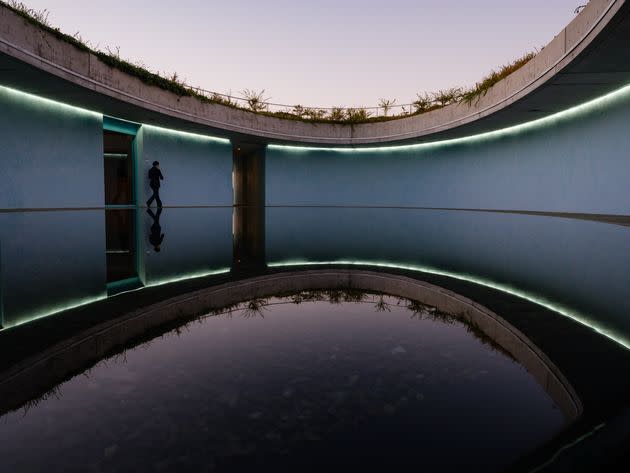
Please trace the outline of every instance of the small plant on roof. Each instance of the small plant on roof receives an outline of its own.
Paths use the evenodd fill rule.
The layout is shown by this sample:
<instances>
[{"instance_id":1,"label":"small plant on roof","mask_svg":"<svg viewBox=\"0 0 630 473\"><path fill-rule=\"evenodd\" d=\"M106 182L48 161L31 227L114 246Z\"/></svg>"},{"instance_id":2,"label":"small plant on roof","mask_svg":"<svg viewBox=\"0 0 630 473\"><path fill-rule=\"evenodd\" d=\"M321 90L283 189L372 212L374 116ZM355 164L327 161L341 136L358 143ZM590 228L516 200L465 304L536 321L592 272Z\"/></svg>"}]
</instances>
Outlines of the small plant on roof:
<instances>
[{"instance_id":1,"label":"small plant on roof","mask_svg":"<svg viewBox=\"0 0 630 473\"><path fill-rule=\"evenodd\" d=\"M446 106L461 100L463 91L462 88L454 87L455 88L444 89L434 93L432 98L434 102L438 105L442 107Z\"/></svg>"},{"instance_id":2,"label":"small plant on roof","mask_svg":"<svg viewBox=\"0 0 630 473\"><path fill-rule=\"evenodd\" d=\"M243 89L241 93L248 105L251 110L255 112L261 112L267 110L268 106L267 103L270 97L264 98L265 88L260 91L256 91L252 89Z\"/></svg>"},{"instance_id":3,"label":"small plant on roof","mask_svg":"<svg viewBox=\"0 0 630 473\"><path fill-rule=\"evenodd\" d=\"M303 106L299 105L295 105L290 112L291 113L299 117L304 117L305 113L305 109Z\"/></svg>"},{"instance_id":4,"label":"small plant on roof","mask_svg":"<svg viewBox=\"0 0 630 473\"><path fill-rule=\"evenodd\" d=\"M30 8L25 4L14 0L9 0L8 5L14 9L24 14L29 16L38 22L46 26L51 27L48 18L50 13L47 9L41 10L37 10Z\"/></svg>"},{"instance_id":5,"label":"small plant on roof","mask_svg":"<svg viewBox=\"0 0 630 473\"><path fill-rule=\"evenodd\" d=\"M347 108L345 111L345 117L348 122L353 123L365 121L371 116L370 112L363 108Z\"/></svg>"},{"instance_id":6,"label":"small plant on roof","mask_svg":"<svg viewBox=\"0 0 630 473\"><path fill-rule=\"evenodd\" d=\"M116 48L112 49L108 46L106 46L105 49L106 53L112 58L117 59L115 60L121 61L120 48L120 46L116 46L114 47Z\"/></svg>"},{"instance_id":7,"label":"small plant on roof","mask_svg":"<svg viewBox=\"0 0 630 473\"><path fill-rule=\"evenodd\" d=\"M416 100L412 103L415 113L424 113L430 108L432 104L432 100L428 93L425 92L422 94L417 93L416 96L417 96Z\"/></svg>"},{"instance_id":8,"label":"small plant on roof","mask_svg":"<svg viewBox=\"0 0 630 473\"><path fill-rule=\"evenodd\" d=\"M229 95L223 95L216 92L212 92L209 97L210 101L223 105L234 106L236 105L231 99Z\"/></svg>"},{"instance_id":9,"label":"small plant on roof","mask_svg":"<svg viewBox=\"0 0 630 473\"><path fill-rule=\"evenodd\" d=\"M330 111L328 115L328 119L334 121L343 121L345 118L345 111L343 107L333 107Z\"/></svg>"},{"instance_id":10,"label":"small plant on roof","mask_svg":"<svg viewBox=\"0 0 630 473\"><path fill-rule=\"evenodd\" d=\"M379 107L383 109L384 115L387 116L390 109L395 105L396 101L396 99L388 99L380 98L378 104Z\"/></svg>"},{"instance_id":11,"label":"small plant on roof","mask_svg":"<svg viewBox=\"0 0 630 473\"><path fill-rule=\"evenodd\" d=\"M327 113L326 110L315 108L306 108L305 107L303 116L311 120L320 120L324 119Z\"/></svg>"},{"instance_id":12,"label":"small plant on roof","mask_svg":"<svg viewBox=\"0 0 630 473\"><path fill-rule=\"evenodd\" d=\"M524 66L526 64L536 55L536 52L529 52L514 61L503 66L498 70L494 70L471 88L463 93L461 100L469 104L474 100L478 99L486 94L490 88L503 79Z\"/></svg>"}]
</instances>

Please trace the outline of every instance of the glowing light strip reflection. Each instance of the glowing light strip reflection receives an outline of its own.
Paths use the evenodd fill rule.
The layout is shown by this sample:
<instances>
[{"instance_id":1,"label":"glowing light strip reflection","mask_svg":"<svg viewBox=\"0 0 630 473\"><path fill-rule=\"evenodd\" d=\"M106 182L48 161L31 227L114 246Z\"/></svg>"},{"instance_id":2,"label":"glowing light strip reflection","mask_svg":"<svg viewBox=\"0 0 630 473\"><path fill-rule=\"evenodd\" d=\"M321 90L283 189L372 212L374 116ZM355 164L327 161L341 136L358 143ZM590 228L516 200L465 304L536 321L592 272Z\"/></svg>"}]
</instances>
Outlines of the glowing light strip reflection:
<instances>
[{"instance_id":1,"label":"glowing light strip reflection","mask_svg":"<svg viewBox=\"0 0 630 473\"><path fill-rule=\"evenodd\" d=\"M317 261L288 260L279 262L268 263L269 267L317 266L334 265L370 266L421 272L448 277L477 284L515 296L546 308L581 324L630 350L630 339L609 329L581 314L561 305L552 302L542 297L536 296L503 284L483 279L475 276L436 269L431 267L418 265L402 265L393 263L351 260Z\"/></svg>"},{"instance_id":2,"label":"glowing light strip reflection","mask_svg":"<svg viewBox=\"0 0 630 473\"><path fill-rule=\"evenodd\" d=\"M1 330L5 330L32 322L44 318L56 315L61 313L67 311L81 307L107 299L109 297L104 292L104 295L78 299L63 305L57 305L43 309L42 312L20 319L16 322L5 325Z\"/></svg>"},{"instance_id":3,"label":"glowing light strip reflection","mask_svg":"<svg viewBox=\"0 0 630 473\"><path fill-rule=\"evenodd\" d=\"M229 267L225 267L210 271L191 273L184 275L171 278L160 279L156 281L154 281L144 287L155 287L178 282L210 276L224 274L228 273L231 271ZM141 290L143 288L138 288L133 291Z\"/></svg>"},{"instance_id":4,"label":"glowing light strip reflection","mask_svg":"<svg viewBox=\"0 0 630 473\"><path fill-rule=\"evenodd\" d=\"M324 151L344 153L364 153L390 151L425 150L452 145L488 141L508 136L513 136L525 132L534 130L579 117L592 112L601 107L606 107L620 100L630 98L630 84L617 90L587 102L539 119L501 129L463 137L431 142L405 145L378 146L350 148L313 146L304 146L269 144L267 149L273 149L297 152Z\"/></svg>"},{"instance_id":5,"label":"glowing light strip reflection","mask_svg":"<svg viewBox=\"0 0 630 473\"><path fill-rule=\"evenodd\" d=\"M5 330L32 322L40 319L57 315L64 312L85 306L127 293L139 291L145 288L156 287L172 283L195 279L209 276L229 273L231 269L226 267L215 270L202 272L192 273L172 278L158 280L147 285L125 291L122 291L112 296L103 295L89 298L79 299L65 305L59 305L45 309L41 312L26 318L21 319L14 323L5 325L1 330Z\"/></svg>"}]
</instances>

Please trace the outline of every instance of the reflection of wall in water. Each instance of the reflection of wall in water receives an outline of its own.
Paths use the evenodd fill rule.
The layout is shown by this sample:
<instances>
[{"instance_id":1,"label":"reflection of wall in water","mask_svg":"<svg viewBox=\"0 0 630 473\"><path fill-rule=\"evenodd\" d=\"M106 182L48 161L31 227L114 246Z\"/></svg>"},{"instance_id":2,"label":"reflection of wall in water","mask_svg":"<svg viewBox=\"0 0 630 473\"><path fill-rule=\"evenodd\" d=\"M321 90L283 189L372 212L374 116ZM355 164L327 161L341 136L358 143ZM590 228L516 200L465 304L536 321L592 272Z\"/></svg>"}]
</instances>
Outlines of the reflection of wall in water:
<instances>
[{"instance_id":1,"label":"reflection of wall in water","mask_svg":"<svg viewBox=\"0 0 630 473\"><path fill-rule=\"evenodd\" d=\"M164 209L160 216L160 230L164 237L160 246L160 251L156 252L150 242L151 228L154 222L148 214L144 213L140 239L144 246L142 256L145 284L154 284L162 281L230 267L232 260L232 207L219 207L221 208Z\"/></svg>"},{"instance_id":2,"label":"reflection of wall in water","mask_svg":"<svg viewBox=\"0 0 630 473\"><path fill-rule=\"evenodd\" d=\"M22 94L0 87L0 167L0 208L31 208L86 207L102 206L104 201L103 186L103 137L101 116Z\"/></svg>"},{"instance_id":3,"label":"reflection of wall in water","mask_svg":"<svg viewBox=\"0 0 630 473\"><path fill-rule=\"evenodd\" d=\"M503 138L474 139L462 144L403 150L384 149L372 152L309 151L270 147L267 151L267 205L321 204L344 205L376 205L556 211L617 214L630 214L630 160L627 155L630 144L628 125L630 118L630 99L627 95L612 105L601 104L585 113Z\"/></svg>"},{"instance_id":4,"label":"reflection of wall in water","mask_svg":"<svg viewBox=\"0 0 630 473\"><path fill-rule=\"evenodd\" d=\"M105 241L104 215L102 211L5 213L0 215L1 266L0 281L3 290L5 326L10 326L39 315L105 295L106 288Z\"/></svg>"},{"instance_id":5,"label":"reflection of wall in water","mask_svg":"<svg viewBox=\"0 0 630 473\"><path fill-rule=\"evenodd\" d=\"M110 283L137 278L138 274L137 270L138 262L137 243L138 237L136 227L136 210L130 209L109 209L105 211L106 233L107 275L107 283Z\"/></svg>"},{"instance_id":6,"label":"reflection of wall in water","mask_svg":"<svg viewBox=\"0 0 630 473\"><path fill-rule=\"evenodd\" d=\"M501 283L564 305L596 320L604 326L614 327L630 336L630 300L626 296L630 281L630 228L611 224L548 217L472 212L426 211L394 209L311 209L267 208L267 256L270 263L291 260L320 261L355 260L405 265L422 265Z\"/></svg>"}]
</instances>

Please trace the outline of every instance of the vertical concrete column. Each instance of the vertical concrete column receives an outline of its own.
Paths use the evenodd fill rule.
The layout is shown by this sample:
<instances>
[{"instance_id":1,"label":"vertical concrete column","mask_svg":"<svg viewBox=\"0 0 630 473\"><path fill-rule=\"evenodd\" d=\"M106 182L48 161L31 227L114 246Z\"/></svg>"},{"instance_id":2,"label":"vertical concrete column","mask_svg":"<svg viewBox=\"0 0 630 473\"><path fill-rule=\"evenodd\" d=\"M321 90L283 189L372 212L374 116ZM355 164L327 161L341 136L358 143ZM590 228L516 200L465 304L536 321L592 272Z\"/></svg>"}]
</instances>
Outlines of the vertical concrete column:
<instances>
[{"instance_id":1,"label":"vertical concrete column","mask_svg":"<svg viewBox=\"0 0 630 473\"><path fill-rule=\"evenodd\" d=\"M234 196L233 219L233 269L239 270L258 267L265 265L265 162L266 146L262 144L256 144L233 142L233 188Z\"/></svg>"}]
</instances>

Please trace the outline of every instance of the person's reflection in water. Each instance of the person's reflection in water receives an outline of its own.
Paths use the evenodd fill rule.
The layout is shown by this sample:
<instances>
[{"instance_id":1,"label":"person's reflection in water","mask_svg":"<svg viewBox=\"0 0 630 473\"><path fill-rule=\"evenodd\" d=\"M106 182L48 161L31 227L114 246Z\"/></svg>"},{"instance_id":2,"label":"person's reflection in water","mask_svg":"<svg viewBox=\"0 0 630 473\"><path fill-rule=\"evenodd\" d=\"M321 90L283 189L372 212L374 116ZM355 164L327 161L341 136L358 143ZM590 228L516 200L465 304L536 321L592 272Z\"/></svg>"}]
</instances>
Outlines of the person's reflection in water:
<instances>
[{"instance_id":1,"label":"person's reflection in water","mask_svg":"<svg viewBox=\"0 0 630 473\"><path fill-rule=\"evenodd\" d=\"M164 235L161 231L160 220L160 216L162 212L161 206L157 211L157 215L153 213L152 209L147 209L147 213L150 215L153 220L151 227L149 238L151 245L153 245L155 252L160 252L162 242L164 238Z\"/></svg>"}]
</instances>

